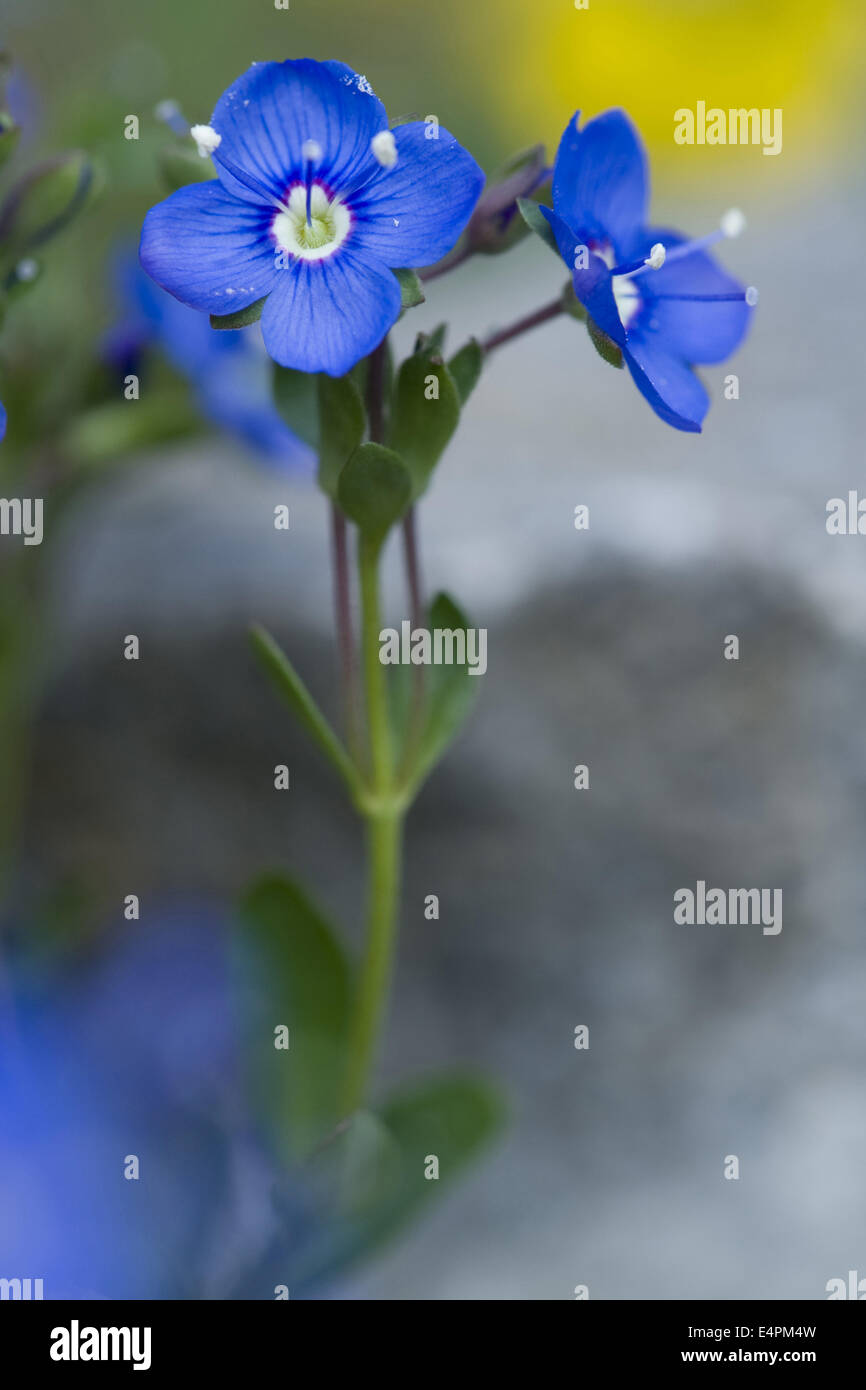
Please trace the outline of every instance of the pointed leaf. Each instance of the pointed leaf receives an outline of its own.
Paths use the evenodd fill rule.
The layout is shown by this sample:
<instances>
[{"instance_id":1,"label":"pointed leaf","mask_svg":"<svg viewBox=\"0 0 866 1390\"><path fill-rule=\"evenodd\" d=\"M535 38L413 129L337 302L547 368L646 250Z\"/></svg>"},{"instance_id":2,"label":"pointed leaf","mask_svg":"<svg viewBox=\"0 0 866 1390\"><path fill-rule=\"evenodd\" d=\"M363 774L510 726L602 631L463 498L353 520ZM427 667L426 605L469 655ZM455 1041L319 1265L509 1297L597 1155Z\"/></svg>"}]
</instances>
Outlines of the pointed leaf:
<instances>
[{"instance_id":1,"label":"pointed leaf","mask_svg":"<svg viewBox=\"0 0 866 1390\"><path fill-rule=\"evenodd\" d=\"M414 354L403 363L398 374L395 390L390 442L403 460L411 476L413 501L425 491L433 471L457 427L460 414L460 394L447 366L425 350Z\"/></svg>"},{"instance_id":2,"label":"pointed leaf","mask_svg":"<svg viewBox=\"0 0 866 1390\"><path fill-rule=\"evenodd\" d=\"M471 674L467 665L431 665L427 714L415 763L411 772L412 787L417 788L456 737L472 708L480 688L480 677ZM467 618L448 595L441 593L435 598L430 611L430 630L466 632L469 626Z\"/></svg>"},{"instance_id":3,"label":"pointed leaf","mask_svg":"<svg viewBox=\"0 0 866 1390\"><path fill-rule=\"evenodd\" d=\"M288 1161L313 1150L330 1132L340 1118L338 1097L344 1071L351 987L349 966L342 948L327 923L300 887L288 878L275 875L260 878L245 895L240 908L237 958L246 1056L254 1098L278 1151ZM288 1028L288 1049L275 1046L277 1029Z\"/></svg>"},{"instance_id":4,"label":"pointed leaf","mask_svg":"<svg viewBox=\"0 0 866 1390\"><path fill-rule=\"evenodd\" d=\"M553 250L557 257L561 259L560 254L552 228L539 209L539 204L535 200L521 197L517 199L518 210L530 229Z\"/></svg>"},{"instance_id":5,"label":"pointed leaf","mask_svg":"<svg viewBox=\"0 0 866 1390\"><path fill-rule=\"evenodd\" d=\"M358 781L357 772L344 746L317 705L287 657L269 633L257 624L251 630L251 639L257 655L288 706L319 748L342 775L350 789L355 792Z\"/></svg>"},{"instance_id":6,"label":"pointed leaf","mask_svg":"<svg viewBox=\"0 0 866 1390\"><path fill-rule=\"evenodd\" d=\"M358 525L365 538L374 545L381 543L394 523L402 516L410 502L412 487L410 476L400 456L392 450L370 442L358 446L340 474L337 489L340 506L348 517Z\"/></svg>"},{"instance_id":7,"label":"pointed leaf","mask_svg":"<svg viewBox=\"0 0 866 1390\"><path fill-rule=\"evenodd\" d=\"M247 307L227 315L210 315L210 324L213 329L220 330L232 330L244 328L260 320L267 295Z\"/></svg>"},{"instance_id":8,"label":"pointed leaf","mask_svg":"<svg viewBox=\"0 0 866 1390\"><path fill-rule=\"evenodd\" d=\"M415 307L425 302L425 296L422 283L415 270L408 268L393 269L393 273L399 282L401 290L401 304L403 310Z\"/></svg>"},{"instance_id":9,"label":"pointed leaf","mask_svg":"<svg viewBox=\"0 0 866 1390\"><path fill-rule=\"evenodd\" d=\"M319 443L319 416L317 382L316 376L280 366L275 363L273 379L273 399L278 412L289 427L301 440L317 451Z\"/></svg>"},{"instance_id":10,"label":"pointed leaf","mask_svg":"<svg viewBox=\"0 0 866 1390\"><path fill-rule=\"evenodd\" d=\"M465 405L476 385L481 373L483 358L482 350L476 339L472 338L448 361L448 369L458 389L461 405Z\"/></svg>"},{"instance_id":11,"label":"pointed leaf","mask_svg":"<svg viewBox=\"0 0 866 1390\"><path fill-rule=\"evenodd\" d=\"M318 478L319 486L332 498L336 497L339 474L362 440L366 423L365 409L357 387L351 377L335 378L322 374L317 377L319 424L319 457Z\"/></svg>"},{"instance_id":12,"label":"pointed leaf","mask_svg":"<svg viewBox=\"0 0 866 1390\"><path fill-rule=\"evenodd\" d=\"M624 364L622 351L607 334L603 332L593 320L587 315L586 319L587 329L593 345L600 356L611 365L617 368L622 368Z\"/></svg>"}]
</instances>

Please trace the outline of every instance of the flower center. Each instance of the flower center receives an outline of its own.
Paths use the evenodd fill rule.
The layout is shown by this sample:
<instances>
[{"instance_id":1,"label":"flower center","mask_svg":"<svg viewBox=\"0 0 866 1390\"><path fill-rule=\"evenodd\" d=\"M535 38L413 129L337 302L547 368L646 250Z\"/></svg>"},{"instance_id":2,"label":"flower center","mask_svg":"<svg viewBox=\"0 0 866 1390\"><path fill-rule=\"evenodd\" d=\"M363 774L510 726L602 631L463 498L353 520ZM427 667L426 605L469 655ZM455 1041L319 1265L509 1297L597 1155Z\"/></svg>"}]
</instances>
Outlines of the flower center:
<instances>
[{"instance_id":1,"label":"flower center","mask_svg":"<svg viewBox=\"0 0 866 1390\"><path fill-rule=\"evenodd\" d=\"M622 325L626 330L637 313L642 303L638 289L632 278L624 275L614 276L611 281L611 285L617 310ZM613 249L608 243L603 246L596 246L591 249L601 258L610 270L614 269L616 261Z\"/></svg>"},{"instance_id":2,"label":"flower center","mask_svg":"<svg viewBox=\"0 0 866 1390\"><path fill-rule=\"evenodd\" d=\"M313 182L309 189L300 182L293 187L283 210L274 218L271 228L272 235L281 249L301 259L318 260L331 256L344 241L351 227L351 215L348 208L338 197L330 195L321 184Z\"/></svg>"}]
</instances>

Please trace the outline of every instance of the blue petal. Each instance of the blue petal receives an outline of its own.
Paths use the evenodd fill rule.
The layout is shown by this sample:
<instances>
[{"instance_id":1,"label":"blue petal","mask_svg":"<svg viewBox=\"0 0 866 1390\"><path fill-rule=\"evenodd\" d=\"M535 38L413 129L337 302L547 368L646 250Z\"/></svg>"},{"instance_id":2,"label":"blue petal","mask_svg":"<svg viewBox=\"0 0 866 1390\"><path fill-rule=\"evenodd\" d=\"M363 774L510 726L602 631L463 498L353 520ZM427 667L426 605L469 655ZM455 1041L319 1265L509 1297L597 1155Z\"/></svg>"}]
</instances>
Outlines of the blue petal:
<instances>
[{"instance_id":1,"label":"blue petal","mask_svg":"<svg viewBox=\"0 0 866 1390\"><path fill-rule=\"evenodd\" d=\"M303 59L255 64L225 91L214 110L211 124L222 139L214 157L219 177L226 189L248 202L282 201L290 184L304 176L303 144L312 139L323 149L318 171L334 192L346 192L378 168L370 148L371 137L388 126L386 110L365 81L344 64ZM265 191L267 198L241 183L220 163L221 157L251 176Z\"/></svg>"},{"instance_id":2,"label":"blue petal","mask_svg":"<svg viewBox=\"0 0 866 1390\"><path fill-rule=\"evenodd\" d=\"M453 248L465 227L483 189L484 175L477 163L449 132L440 126L437 139L427 139L429 129L423 122L415 122L397 127L393 132L398 155L396 166L389 169L378 167L375 176L351 199L360 243L391 267L431 265Z\"/></svg>"},{"instance_id":3,"label":"blue petal","mask_svg":"<svg viewBox=\"0 0 866 1390\"><path fill-rule=\"evenodd\" d=\"M263 309L262 328L266 349L279 364L310 373L323 372L336 377L345 375L358 361L377 347L399 316L402 298L396 277L379 261L366 258L346 244L325 260L296 262L278 273L276 286Z\"/></svg>"},{"instance_id":4,"label":"blue petal","mask_svg":"<svg viewBox=\"0 0 866 1390\"><path fill-rule=\"evenodd\" d=\"M652 331L663 337L667 350L688 362L708 364L721 362L733 353L743 340L750 325L753 311L745 302L690 302L679 300L659 300L657 296L671 294L714 294L743 293L744 286L727 272L706 252L695 252L679 260L665 263L661 270L644 272L638 279L645 306L635 323L642 333ZM680 234L666 228L646 229L635 255L645 255L657 241L670 250L687 240Z\"/></svg>"},{"instance_id":5,"label":"blue petal","mask_svg":"<svg viewBox=\"0 0 866 1390\"><path fill-rule=\"evenodd\" d=\"M223 315L246 307L271 291L277 273L274 267L274 245L268 234L271 214L227 195L217 181L183 187L148 212L143 226L140 249L141 264L154 280L181 301L200 311Z\"/></svg>"},{"instance_id":6,"label":"blue petal","mask_svg":"<svg viewBox=\"0 0 866 1390\"><path fill-rule=\"evenodd\" d=\"M7 420L7 413L1 401L0 404L0 441L4 438L6 432Z\"/></svg>"},{"instance_id":7,"label":"blue petal","mask_svg":"<svg viewBox=\"0 0 866 1390\"><path fill-rule=\"evenodd\" d=\"M554 167L553 200L555 211L583 238L611 241L621 260L629 253L632 240L645 220L649 196L649 180L646 155L638 133L623 110L616 109L605 112L587 123L583 130L578 129L578 111L562 135Z\"/></svg>"},{"instance_id":8,"label":"blue petal","mask_svg":"<svg viewBox=\"0 0 866 1390\"><path fill-rule=\"evenodd\" d=\"M560 253L571 271L575 293L595 323L621 348L627 339L617 308L612 287L612 277L608 268L598 255L587 251L587 265L576 268L575 255L578 247L583 245L559 216L548 208L541 205L540 211L549 223L555 235Z\"/></svg>"},{"instance_id":9,"label":"blue petal","mask_svg":"<svg viewBox=\"0 0 866 1390\"><path fill-rule=\"evenodd\" d=\"M685 363L664 351L657 341L648 338L633 340L630 336L624 355L631 374L638 388L661 419L675 428L689 432L700 432L702 422L709 407L709 398L701 382Z\"/></svg>"}]
</instances>

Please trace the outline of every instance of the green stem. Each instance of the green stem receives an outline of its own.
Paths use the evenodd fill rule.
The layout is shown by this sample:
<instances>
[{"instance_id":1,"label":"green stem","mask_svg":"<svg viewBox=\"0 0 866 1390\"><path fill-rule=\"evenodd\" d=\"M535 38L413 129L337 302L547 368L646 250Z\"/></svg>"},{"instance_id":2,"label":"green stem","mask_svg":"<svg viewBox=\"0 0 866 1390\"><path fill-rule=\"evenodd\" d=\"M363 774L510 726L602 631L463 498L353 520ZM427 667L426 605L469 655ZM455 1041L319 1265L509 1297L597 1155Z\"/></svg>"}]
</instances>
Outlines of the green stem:
<instances>
[{"instance_id":1,"label":"green stem","mask_svg":"<svg viewBox=\"0 0 866 1390\"><path fill-rule=\"evenodd\" d=\"M358 979L353 1016L350 1027L346 1078L343 1096L343 1113L349 1115L362 1105L375 1059L390 988L398 913L403 815L399 812L382 812L367 816L368 888L365 954Z\"/></svg>"},{"instance_id":2,"label":"green stem","mask_svg":"<svg viewBox=\"0 0 866 1390\"><path fill-rule=\"evenodd\" d=\"M344 1114L350 1114L363 1103L374 1063L388 999L397 927L404 804L394 786L394 755L385 672L380 660L379 562L381 544L373 544L361 537L359 551L363 667L371 767L370 787L361 809L366 822L368 855L368 881L365 950L359 973L348 1040L347 1069L343 1095Z\"/></svg>"}]
</instances>

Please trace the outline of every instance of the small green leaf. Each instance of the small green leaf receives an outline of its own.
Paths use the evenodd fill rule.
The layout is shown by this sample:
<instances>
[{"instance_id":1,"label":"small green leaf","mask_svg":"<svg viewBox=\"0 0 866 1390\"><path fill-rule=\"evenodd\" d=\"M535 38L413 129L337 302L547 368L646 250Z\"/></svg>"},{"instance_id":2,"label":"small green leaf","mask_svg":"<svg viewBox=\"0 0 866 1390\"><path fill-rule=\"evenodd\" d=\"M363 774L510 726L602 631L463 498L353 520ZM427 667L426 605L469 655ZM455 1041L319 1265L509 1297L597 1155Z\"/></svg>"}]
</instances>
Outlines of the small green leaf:
<instances>
[{"instance_id":1,"label":"small green leaf","mask_svg":"<svg viewBox=\"0 0 866 1390\"><path fill-rule=\"evenodd\" d=\"M587 318L586 311L575 292L573 283L570 279L564 286L561 298L565 312L578 321L585 322Z\"/></svg>"},{"instance_id":2,"label":"small green leaf","mask_svg":"<svg viewBox=\"0 0 866 1390\"><path fill-rule=\"evenodd\" d=\"M399 1145L378 1116L366 1109L355 1113L322 1149L316 1162L317 1178L323 1180L334 1194L341 1210L352 1217L380 1209L388 1200L400 1176L401 1156Z\"/></svg>"},{"instance_id":3,"label":"small green leaf","mask_svg":"<svg viewBox=\"0 0 866 1390\"><path fill-rule=\"evenodd\" d=\"M315 375L304 373L274 364L273 399L279 413L291 430L305 443L318 451L319 439L319 416L317 384Z\"/></svg>"},{"instance_id":4,"label":"small green leaf","mask_svg":"<svg viewBox=\"0 0 866 1390\"><path fill-rule=\"evenodd\" d=\"M246 307L226 315L210 315L210 327L216 330L236 330L252 325L260 319L267 296L265 296Z\"/></svg>"},{"instance_id":5,"label":"small green leaf","mask_svg":"<svg viewBox=\"0 0 866 1390\"><path fill-rule=\"evenodd\" d=\"M476 339L472 338L448 361L448 369L458 389L461 405L465 405L476 385L481 373L483 358L482 350Z\"/></svg>"},{"instance_id":6,"label":"small green leaf","mask_svg":"<svg viewBox=\"0 0 866 1390\"><path fill-rule=\"evenodd\" d=\"M319 748L342 776L353 794L357 788L358 778L356 769L343 745L286 656L268 632L258 625L254 625L250 634L255 652L288 706Z\"/></svg>"},{"instance_id":7,"label":"small green leaf","mask_svg":"<svg viewBox=\"0 0 866 1390\"><path fill-rule=\"evenodd\" d=\"M325 920L298 885L286 877L274 875L261 878L247 892L241 904L236 959L246 1056L254 1099L277 1148L287 1162L311 1152L332 1130L340 1118L338 1097L344 1069L351 988L350 969L342 948ZM275 1046L284 1028L288 1029L288 1048Z\"/></svg>"},{"instance_id":8,"label":"small green leaf","mask_svg":"<svg viewBox=\"0 0 866 1390\"><path fill-rule=\"evenodd\" d=\"M3 256L13 262L50 239L63 229L86 204L94 188L95 172L90 158L83 151L74 151L53 158L24 175L11 189L0 211L0 240L3 244Z\"/></svg>"},{"instance_id":9,"label":"small green leaf","mask_svg":"<svg viewBox=\"0 0 866 1390\"><path fill-rule=\"evenodd\" d=\"M415 307L426 301L421 280L415 271L409 268L401 268L392 270L400 285L402 310Z\"/></svg>"},{"instance_id":10,"label":"small green leaf","mask_svg":"<svg viewBox=\"0 0 866 1390\"><path fill-rule=\"evenodd\" d=\"M541 212L537 201L521 197L517 199L517 206L522 217L532 231L553 250L559 258L560 254L552 228Z\"/></svg>"},{"instance_id":11,"label":"small green leaf","mask_svg":"<svg viewBox=\"0 0 866 1390\"><path fill-rule=\"evenodd\" d=\"M216 179L216 172L211 159L200 156L191 140L184 142L177 142L163 146L158 155L158 166L164 184L172 191L187 185Z\"/></svg>"},{"instance_id":12,"label":"small green leaf","mask_svg":"<svg viewBox=\"0 0 866 1390\"><path fill-rule=\"evenodd\" d=\"M432 357L441 356L444 350L444 346L447 333L447 323L442 323L429 333L418 333L414 349L414 353L422 353Z\"/></svg>"},{"instance_id":13,"label":"small green leaf","mask_svg":"<svg viewBox=\"0 0 866 1390\"><path fill-rule=\"evenodd\" d=\"M471 675L468 665L431 665L426 721L422 732L416 757L410 775L413 790L419 786L457 735L470 712L478 695L480 676ZM430 608L430 628L445 633L467 631L469 625L467 618L447 594L439 593Z\"/></svg>"},{"instance_id":14,"label":"small green leaf","mask_svg":"<svg viewBox=\"0 0 866 1390\"><path fill-rule=\"evenodd\" d=\"M345 1217L342 1226L326 1231L311 1251L305 1252L294 1276L298 1282L320 1280L339 1271L383 1246L405 1225L439 1197L488 1146L502 1126L506 1110L499 1094L488 1082L466 1073L428 1078L400 1091L386 1103L371 1125L364 1118L351 1140L354 1153L342 1160L349 1177L349 1188L343 1187ZM324 1149L316 1158L316 1166L334 1191L334 1167L340 1164L342 1132L333 1138L334 1158ZM438 1181L427 1176L431 1157L438 1163Z\"/></svg>"},{"instance_id":15,"label":"small green leaf","mask_svg":"<svg viewBox=\"0 0 866 1390\"><path fill-rule=\"evenodd\" d=\"M411 499L412 483L408 470L399 455L392 450L375 443L368 442L359 446L351 456L339 476L337 494L340 506L347 516L358 525L365 538L373 545L381 544L390 529L405 511Z\"/></svg>"},{"instance_id":16,"label":"small green leaf","mask_svg":"<svg viewBox=\"0 0 866 1390\"><path fill-rule=\"evenodd\" d=\"M431 1188L453 1181L491 1140L504 1121L504 1106L500 1095L488 1082L476 1077L460 1074L429 1079L410 1085L393 1096L381 1110L381 1119L401 1147L404 1165L401 1201L405 1209L429 1199ZM438 1160L439 1184L434 1184L425 1177L426 1155L435 1155Z\"/></svg>"},{"instance_id":17,"label":"small green leaf","mask_svg":"<svg viewBox=\"0 0 866 1390\"><path fill-rule=\"evenodd\" d=\"M611 365L617 368L622 368L624 364L622 351L607 334L603 332L587 314L586 321L589 336L598 354Z\"/></svg>"},{"instance_id":18,"label":"small green leaf","mask_svg":"<svg viewBox=\"0 0 866 1390\"><path fill-rule=\"evenodd\" d=\"M351 377L335 378L322 374L317 379L319 422L319 457L318 478L319 486L332 498L336 497L339 474L363 437L366 421L365 409L357 387Z\"/></svg>"},{"instance_id":19,"label":"small green leaf","mask_svg":"<svg viewBox=\"0 0 866 1390\"><path fill-rule=\"evenodd\" d=\"M15 153L20 135L20 128L6 111L0 113L0 167Z\"/></svg>"},{"instance_id":20,"label":"small green leaf","mask_svg":"<svg viewBox=\"0 0 866 1390\"><path fill-rule=\"evenodd\" d=\"M457 427L460 414L460 394L448 368L431 355L428 347L405 360L399 371L395 388L390 443L403 460L412 480L412 500L424 493L434 469Z\"/></svg>"}]
</instances>

